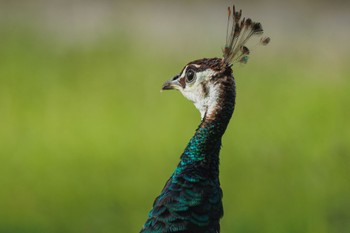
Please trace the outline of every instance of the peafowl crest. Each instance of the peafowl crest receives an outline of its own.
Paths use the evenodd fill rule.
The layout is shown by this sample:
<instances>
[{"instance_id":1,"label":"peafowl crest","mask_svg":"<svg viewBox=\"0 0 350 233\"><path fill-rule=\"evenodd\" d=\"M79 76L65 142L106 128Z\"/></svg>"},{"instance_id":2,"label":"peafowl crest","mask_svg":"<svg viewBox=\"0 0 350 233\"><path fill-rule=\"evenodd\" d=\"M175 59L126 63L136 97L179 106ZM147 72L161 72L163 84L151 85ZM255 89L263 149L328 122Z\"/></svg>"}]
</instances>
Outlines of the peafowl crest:
<instances>
[{"instance_id":1,"label":"peafowl crest","mask_svg":"<svg viewBox=\"0 0 350 233\"><path fill-rule=\"evenodd\" d=\"M233 113L235 105L236 89L231 66L235 63L246 63L250 52L245 43L253 36L259 36L261 45L269 44L270 38L262 37L263 31L261 24L248 19L242 18L242 11L237 11L228 7L228 15L227 36L222 58L204 58L190 62L182 69L180 73L163 84L162 90L178 90L188 99L192 101L201 114L201 122L194 135L190 140L182 155L179 163L174 172L165 185L161 193L154 201L152 210L148 213L148 218L140 233L165 233L169 232L184 233L220 233L220 220L223 216L222 193L219 178L219 154L221 146L221 140Z\"/></svg>"}]
</instances>

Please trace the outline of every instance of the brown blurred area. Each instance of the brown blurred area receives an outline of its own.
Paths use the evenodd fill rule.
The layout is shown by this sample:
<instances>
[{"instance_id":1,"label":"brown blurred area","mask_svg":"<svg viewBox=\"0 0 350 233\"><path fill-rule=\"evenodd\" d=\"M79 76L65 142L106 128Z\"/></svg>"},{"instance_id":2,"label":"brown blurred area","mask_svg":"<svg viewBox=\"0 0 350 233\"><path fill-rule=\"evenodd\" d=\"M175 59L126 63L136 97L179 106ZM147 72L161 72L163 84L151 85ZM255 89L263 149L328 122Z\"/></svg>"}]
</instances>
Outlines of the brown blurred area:
<instances>
[{"instance_id":1,"label":"brown blurred area","mask_svg":"<svg viewBox=\"0 0 350 233\"><path fill-rule=\"evenodd\" d=\"M290 50L295 51L302 50L307 54L325 59L335 58L349 53L349 45L348 41L350 32L348 25L350 21L349 9L350 5L348 1L279 1L275 0L261 1L157 1L44 1L37 0L25 1L4 1L0 1L0 26L13 25L13 31L20 25L30 26L41 31L49 36L77 44L85 43L110 33L119 32L126 33L141 44L152 45L146 41L157 41L156 45L168 50L177 50L178 45L197 49L203 46L217 46L224 42L224 35L226 24L226 7L234 3L237 8L243 9L243 15L261 22L266 32L272 39L271 47L268 51L272 53L272 48L281 52L280 56L284 56L284 52ZM218 45L213 45L213 40L217 41Z\"/></svg>"}]
</instances>

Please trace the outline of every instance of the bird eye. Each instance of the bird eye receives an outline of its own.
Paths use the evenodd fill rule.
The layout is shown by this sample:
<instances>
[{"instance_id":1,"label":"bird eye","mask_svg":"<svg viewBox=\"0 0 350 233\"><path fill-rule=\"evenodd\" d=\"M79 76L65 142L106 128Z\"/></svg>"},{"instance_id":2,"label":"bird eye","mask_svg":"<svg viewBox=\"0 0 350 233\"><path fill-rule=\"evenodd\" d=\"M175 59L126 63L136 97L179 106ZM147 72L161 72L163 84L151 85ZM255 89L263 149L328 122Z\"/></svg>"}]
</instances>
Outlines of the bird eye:
<instances>
[{"instance_id":1,"label":"bird eye","mask_svg":"<svg viewBox=\"0 0 350 233\"><path fill-rule=\"evenodd\" d=\"M186 73L186 81L187 83L191 83L195 80L196 76L194 71L190 69L190 71L189 69Z\"/></svg>"}]
</instances>

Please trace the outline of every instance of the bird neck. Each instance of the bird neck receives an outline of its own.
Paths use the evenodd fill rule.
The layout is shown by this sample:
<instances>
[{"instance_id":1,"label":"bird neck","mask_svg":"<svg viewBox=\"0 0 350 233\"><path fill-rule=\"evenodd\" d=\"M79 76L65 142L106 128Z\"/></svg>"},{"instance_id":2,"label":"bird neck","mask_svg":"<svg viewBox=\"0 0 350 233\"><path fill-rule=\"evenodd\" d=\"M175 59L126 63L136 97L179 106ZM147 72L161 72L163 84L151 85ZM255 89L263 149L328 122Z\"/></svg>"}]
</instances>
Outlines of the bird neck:
<instances>
[{"instance_id":1,"label":"bird neck","mask_svg":"<svg viewBox=\"0 0 350 233\"><path fill-rule=\"evenodd\" d=\"M216 84L219 91L212 106L208 106L207 110L203 117L201 122L194 135L190 140L181 158L180 165L187 166L192 165L198 168L203 168L211 172L207 173L216 176L218 175L219 159L219 154L221 146L221 140L233 113L235 104L235 85L233 77L229 76L222 80L222 82Z\"/></svg>"}]
</instances>

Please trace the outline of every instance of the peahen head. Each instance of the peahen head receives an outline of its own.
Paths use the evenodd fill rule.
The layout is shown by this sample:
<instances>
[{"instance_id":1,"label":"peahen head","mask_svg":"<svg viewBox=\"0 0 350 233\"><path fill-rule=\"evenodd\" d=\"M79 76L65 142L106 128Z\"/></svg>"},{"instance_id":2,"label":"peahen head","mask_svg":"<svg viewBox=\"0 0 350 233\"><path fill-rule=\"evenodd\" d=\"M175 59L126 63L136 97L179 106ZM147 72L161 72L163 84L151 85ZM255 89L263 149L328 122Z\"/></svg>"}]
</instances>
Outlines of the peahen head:
<instances>
[{"instance_id":1,"label":"peahen head","mask_svg":"<svg viewBox=\"0 0 350 233\"><path fill-rule=\"evenodd\" d=\"M162 90L168 90L175 89L180 91L188 100L192 101L201 114L202 118L213 110L217 106L219 98L224 90L220 84L222 82L228 78L233 80L231 67L221 58L205 58L193 61L189 63L182 69L180 73L163 84Z\"/></svg>"},{"instance_id":2,"label":"peahen head","mask_svg":"<svg viewBox=\"0 0 350 233\"><path fill-rule=\"evenodd\" d=\"M193 61L189 63L182 69L180 73L163 84L162 90L168 90L175 89L180 91L184 96L195 104L196 108L200 111L202 119L206 116L212 116L213 112L216 112L218 108L222 108L222 101L226 92L233 90L232 94L235 95L234 86L234 82L231 67L233 63L247 63L250 51L246 46L246 42L253 36L260 36L264 33L261 24L245 18L241 19L242 11L236 11L233 6L233 14L228 7L228 22L227 29L226 44L223 50L223 58L205 58ZM261 44L265 45L269 43L270 38L263 36L260 40ZM231 25L231 30L228 29Z\"/></svg>"}]
</instances>

